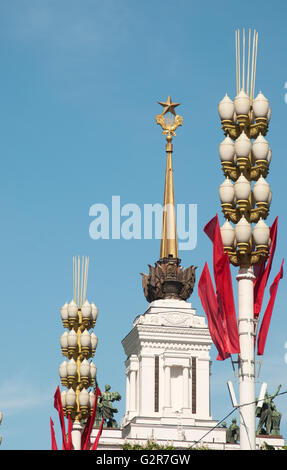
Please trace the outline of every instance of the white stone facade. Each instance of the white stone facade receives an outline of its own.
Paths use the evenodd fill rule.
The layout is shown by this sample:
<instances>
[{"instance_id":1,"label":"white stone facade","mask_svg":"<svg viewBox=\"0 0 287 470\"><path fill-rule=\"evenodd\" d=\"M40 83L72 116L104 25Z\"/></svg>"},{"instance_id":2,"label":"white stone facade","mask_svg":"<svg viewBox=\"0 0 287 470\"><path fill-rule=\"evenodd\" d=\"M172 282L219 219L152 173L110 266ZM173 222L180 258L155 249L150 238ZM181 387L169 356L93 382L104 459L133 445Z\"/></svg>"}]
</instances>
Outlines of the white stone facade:
<instances>
[{"instance_id":1,"label":"white stone facade","mask_svg":"<svg viewBox=\"0 0 287 470\"><path fill-rule=\"evenodd\" d=\"M209 349L212 343L204 317L197 316L189 303L184 301L166 299L152 302L146 312L135 319L132 329L122 342L127 357L126 364L126 411L123 423L123 428L132 422L154 421L169 424L182 420L189 425L194 425L195 420L211 420L209 391L210 363Z\"/></svg>"}]
</instances>

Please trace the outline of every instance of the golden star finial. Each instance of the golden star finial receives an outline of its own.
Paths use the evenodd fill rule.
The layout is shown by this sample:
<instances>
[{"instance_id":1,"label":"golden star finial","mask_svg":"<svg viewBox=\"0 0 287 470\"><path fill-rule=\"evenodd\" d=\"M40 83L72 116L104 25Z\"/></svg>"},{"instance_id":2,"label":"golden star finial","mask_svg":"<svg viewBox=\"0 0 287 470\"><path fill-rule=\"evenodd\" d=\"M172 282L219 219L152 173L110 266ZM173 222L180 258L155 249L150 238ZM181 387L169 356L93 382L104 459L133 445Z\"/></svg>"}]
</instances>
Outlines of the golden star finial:
<instances>
[{"instance_id":1,"label":"golden star finial","mask_svg":"<svg viewBox=\"0 0 287 470\"><path fill-rule=\"evenodd\" d=\"M174 108L178 106L181 103L173 103L171 98L169 95L168 98L166 102L158 102L160 105L164 107L163 113L162 113L163 115L167 113L167 112L171 112L175 117L176 115Z\"/></svg>"}]
</instances>

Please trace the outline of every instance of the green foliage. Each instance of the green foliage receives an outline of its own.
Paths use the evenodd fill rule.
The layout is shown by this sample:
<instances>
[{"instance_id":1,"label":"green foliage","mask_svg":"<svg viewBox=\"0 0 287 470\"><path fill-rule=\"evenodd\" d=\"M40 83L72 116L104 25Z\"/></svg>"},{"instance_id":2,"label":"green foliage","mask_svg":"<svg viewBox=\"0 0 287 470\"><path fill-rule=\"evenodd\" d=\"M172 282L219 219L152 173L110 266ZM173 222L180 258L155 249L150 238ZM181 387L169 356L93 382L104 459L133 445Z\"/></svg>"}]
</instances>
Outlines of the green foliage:
<instances>
[{"instance_id":1,"label":"green foliage","mask_svg":"<svg viewBox=\"0 0 287 470\"><path fill-rule=\"evenodd\" d=\"M193 447L192 446L187 449L189 450L204 450L202 451L210 450L207 446L203 446Z\"/></svg>"},{"instance_id":2,"label":"green foliage","mask_svg":"<svg viewBox=\"0 0 287 470\"><path fill-rule=\"evenodd\" d=\"M139 443L132 444L127 442L123 445L123 450L173 450L177 449L173 446L168 444L166 445L161 445L154 441L149 439L144 443L139 444ZM200 446L192 447L192 446L187 449L189 450L211 450L206 446Z\"/></svg>"},{"instance_id":3,"label":"green foliage","mask_svg":"<svg viewBox=\"0 0 287 470\"><path fill-rule=\"evenodd\" d=\"M145 443L141 444L135 444L125 443L123 446L123 450L174 450L175 448L171 445L160 445L155 442L156 441L151 440L147 440Z\"/></svg>"}]
</instances>

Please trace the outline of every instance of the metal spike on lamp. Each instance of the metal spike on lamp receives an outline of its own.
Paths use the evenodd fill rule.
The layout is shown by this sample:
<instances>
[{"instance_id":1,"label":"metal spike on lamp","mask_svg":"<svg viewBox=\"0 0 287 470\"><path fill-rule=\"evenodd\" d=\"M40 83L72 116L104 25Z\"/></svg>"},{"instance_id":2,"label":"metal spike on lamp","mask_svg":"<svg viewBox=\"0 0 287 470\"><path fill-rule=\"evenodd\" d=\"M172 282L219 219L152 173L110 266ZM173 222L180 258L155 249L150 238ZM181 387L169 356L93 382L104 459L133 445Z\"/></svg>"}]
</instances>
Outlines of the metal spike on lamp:
<instances>
[{"instance_id":1,"label":"metal spike on lamp","mask_svg":"<svg viewBox=\"0 0 287 470\"><path fill-rule=\"evenodd\" d=\"M239 29L235 33L236 57L236 96L233 102L227 94L217 106L225 138L218 147L223 172L226 178L219 188L219 194L222 210L226 221L221 228L223 244L232 265L239 266L238 283L238 326L240 346L239 369L240 419L240 449L254 450L256 445L255 426L255 404L246 405L255 401L255 386L254 335L256 325L253 309L253 283L255 278L251 267L266 260L269 253L269 228L264 221L268 216L272 195L270 187L266 180L269 171L272 153L265 137L268 131L271 113L268 99L260 91L255 98L255 86L258 40L258 33L254 30L253 39L250 28L246 42L245 29L241 38ZM252 223L256 224L252 230Z\"/></svg>"},{"instance_id":2,"label":"metal spike on lamp","mask_svg":"<svg viewBox=\"0 0 287 470\"><path fill-rule=\"evenodd\" d=\"M68 390L63 390L61 394L63 410L66 417L70 416L74 424L72 435L73 445L76 450L80 448L81 421L89 416L93 408L92 404L95 399L89 390L95 383L97 369L94 363L88 361L94 354L96 350L98 339L94 332L89 332L96 324L98 313L98 309L94 303L90 304L86 298L89 260L87 257L73 257L73 289L74 293L72 301L69 304L66 302L61 309L62 325L66 328L65 332L61 335L60 342L62 353L67 359L62 362L59 368L59 372L61 383Z\"/></svg>"}]
</instances>

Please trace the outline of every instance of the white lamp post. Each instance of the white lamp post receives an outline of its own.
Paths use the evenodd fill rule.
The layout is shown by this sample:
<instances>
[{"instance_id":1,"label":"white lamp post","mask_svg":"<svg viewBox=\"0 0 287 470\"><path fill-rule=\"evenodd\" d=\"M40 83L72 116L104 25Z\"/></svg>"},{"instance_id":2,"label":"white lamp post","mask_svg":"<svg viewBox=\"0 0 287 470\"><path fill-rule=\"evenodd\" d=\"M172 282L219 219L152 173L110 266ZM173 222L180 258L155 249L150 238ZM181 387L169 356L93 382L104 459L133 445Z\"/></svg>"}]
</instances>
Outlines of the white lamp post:
<instances>
[{"instance_id":1,"label":"white lamp post","mask_svg":"<svg viewBox=\"0 0 287 470\"><path fill-rule=\"evenodd\" d=\"M258 34L255 30L252 42L250 30L248 49L251 53L251 58L246 68L245 51L245 34L243 30L243 47L240 55L240 32L236 30L236 75L237 95L234 100L235 120L227 119L231 117L232 102L227 96L221 101L218 108L225 139L220 145L220 155L222 168L226 179L219 189L222 210L227 221L221 228L222 237L224 248L228 253L230 261L233 265L240 268L237 276L238 286L238 328L240 349L238 370L239 374L240 446L241 450L254 450L256 446L255 405L255 354L254 283L254 275L252 266L265 260L268 256L269 228L263 220L268 216L272 195L269 184L265 180L269 170L271 159L271 151L268 143L264 136L267 134L271 114L269 102L260 91L254 100ZM234 153L233 162L231 155L232 144L229 140L234 141ZM232 191L236 199L232 202ZM234 229L230 222L236 224ZM256 224L252 231L252 223ZM230 180L234 182L233 186Z\"/></svg>"}]
</instances>

